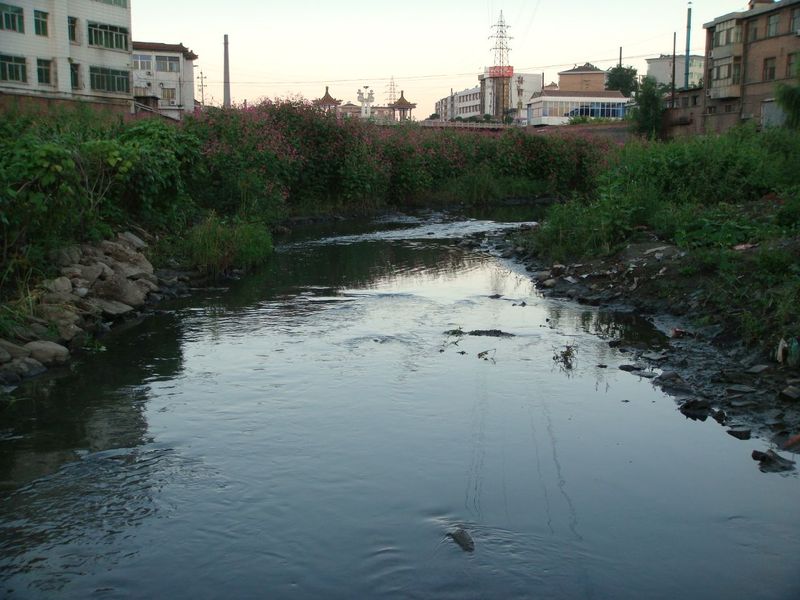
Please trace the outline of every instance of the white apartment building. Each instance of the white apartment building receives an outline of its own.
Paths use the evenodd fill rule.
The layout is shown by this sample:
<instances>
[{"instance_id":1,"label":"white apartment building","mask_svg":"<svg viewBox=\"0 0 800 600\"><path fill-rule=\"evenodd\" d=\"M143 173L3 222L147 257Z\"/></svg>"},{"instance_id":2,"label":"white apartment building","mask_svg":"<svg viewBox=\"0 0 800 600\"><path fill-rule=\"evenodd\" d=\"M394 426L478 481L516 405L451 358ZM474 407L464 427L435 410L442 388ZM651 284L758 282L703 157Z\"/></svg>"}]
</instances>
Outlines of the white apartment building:
<instances>
[{"instance_id":1,"label":"white apartment building","mask_svg":"<svg viewBox=\"0 0 800 600\"><path fill-rule=\"evenodd\" d=\"M194 61L199 57L182 44L173 44L133 41L133 95L136 101L137 109L145 108L177 120L182 119L184 115L192 113L195 108L194 85Z\"/></svg>"},{"instance_id":2,"label":"white apartment building","mask_svg":"<svg viewBox=\"0 0 800 600\"><path fill-rule=\"evenodd\" d=\"M666 55L662 54L657 58L645 59L648 65L647 72L647 76L654 78L659 84L671 85L672 79L672 67L673 59L672 55ZM697 55L689 55L689 87L696 87L700 86L704 76L705 66L705 57ZM684 88L686 57L679 55L675 59L675 82L676 88Z\"/></svg>"},{"instance_id":3,"label":"white apartment building","mask_svg":"<svg viewBox=\"0 0 800 600\"><path fill-rule=\"evenodd\" d=\"M482 117L480 93L480 86L472 87L455 93L451 91L450 95L436 102L435 108L440 121L448 121L458 119L467 119L471 117Z\"/></svg>"},{"instance_id":4,"label":"white apartment building","mask_svg":"<svg viewBox=\"0 0 800 600\"><path fill-rule=\"evenodd\" d=\"M130 64L131 60L131 10L129 0L1 0L0 5L0 97L27 97L45 101L56 100L80 100L111 106L130 113L132 106Z\"/></svg>"}]
</instances>

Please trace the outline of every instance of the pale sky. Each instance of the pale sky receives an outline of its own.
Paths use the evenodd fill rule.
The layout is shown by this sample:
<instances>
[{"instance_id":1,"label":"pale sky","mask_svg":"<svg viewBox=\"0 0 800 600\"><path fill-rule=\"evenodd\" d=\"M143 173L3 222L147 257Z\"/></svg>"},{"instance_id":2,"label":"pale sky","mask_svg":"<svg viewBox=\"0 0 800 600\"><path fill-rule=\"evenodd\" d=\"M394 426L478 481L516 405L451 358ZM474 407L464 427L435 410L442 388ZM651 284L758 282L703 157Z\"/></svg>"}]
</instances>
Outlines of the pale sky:
<instances>
[{"instance_id":1,"label":"pale sky","mask_svg":"<svg viewBox=\"0 0 800 600\"><path fill-rule=\"evenodd\" d=\"M385 104L389 78L394 76L398 90L403 89L408 100L419 104L413 116L421 120L434 111L434 102L450 93L477 85L477 75L494 62L493 41L489 39L501 10L510 29L510 62L518 72L544 73L546 81L557 80L557 72L588 61L604 69L617 63L620 45L623 49L623 61L646 73L645 58L672 51L673 31L678 33L678 54L685 52L687 2L683 0L636 1L542 0L410 0L390 2L379 0L286 1L242 0L175 2L160 0L132 0L133 40L184 44L199 55L195 72L206 75L205 103L222 104L223 34L229 34L233 102L300 95L309 99L321 97L327 84L334 98L356 102L356 89L368 84L375 90L377 104ZM746 0L694 0L692 53L703 54L705 39L703 24L725 14L746 9Z\"/></svg>"}]
</instances>

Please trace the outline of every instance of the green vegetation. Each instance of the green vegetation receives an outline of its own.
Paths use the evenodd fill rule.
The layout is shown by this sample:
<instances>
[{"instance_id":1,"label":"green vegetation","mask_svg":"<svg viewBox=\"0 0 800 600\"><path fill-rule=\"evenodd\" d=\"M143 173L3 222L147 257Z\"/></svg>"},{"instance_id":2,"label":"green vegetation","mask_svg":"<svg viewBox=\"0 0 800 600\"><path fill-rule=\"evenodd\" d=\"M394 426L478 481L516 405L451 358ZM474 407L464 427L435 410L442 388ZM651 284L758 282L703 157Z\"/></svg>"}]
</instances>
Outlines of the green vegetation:
<instances>
[{"instance_id":1,"label":"green vegetation","mask_svg":"<svg viewBox=\"0 0 800 600\"><path fill-rule=\"evenodd\" d=\"M618 90L626 97L631 97L638 88L637 69L631 66L624 66L618 65L608 70L606 85L606 90Z\"/></svg>"},{"instance_id":2,"label":"green vegetation","mask_svg":"<svg viewBox=\"0 0 800 600\"><path fill-rule=\"evenodd\" d=\"M189 245L166 244L211 274L253 266L266 255L268 228L289 214L371 211L386 205L409 206L435 199L445 202L484 202L508 196L558 195L588 191L595 170L584 167L600 164L605 149L582 140L539 140L519 133L427 130L412 123L391 127L323 114L305 102L265 102L258 105L228 110L211 108L179 125L157 119L127 121L82 110L61 112L48 116L6 113L0 124L0 291L5 299L16 296L16 282L47 275L49 253L65 244L105 238L114 230L133 223L169 239L170 235Z\"/></svg>"},{"instance_id":3,"label":"green vegetation","mask_svg":"<svg viewBox=\"0 0 800 600\"><path fill-rule=\"evenodd\" d=\"M796 130L800 130L800 64L798 64L796 72L796 80L794 84L779 83L776 88L776 100L786 115L786 125L790 128Z\"/></svg>"},{"instance_id":4,"label":"green vegetation","mask_svg":"<svg viewBox=\"0 0 800 600\"><path fill-rule=\"evenodd\" d=\"M651 139L654 139L660 136L662 127L662 118L664 107L662 94L656 81L650 77L645 77L640 87L636 96L637 105L633 108L632 115L636 132Z\"/></svg>"},{"instance_id":5,"label":"green vegetation","mask_svg":"<svg viewBox=\"0 0 800 600\"><path fill-rule=\"evenodd\" d=\"M540 230L528 241L538 253L562 262L610 255L644 236L675 244L687 252L687 262L682 271L688 293L699 290L709 311L722 315L735 315L742 336L751 343L773 337L800 334L800 134L786 129L771 129L761 133L752 128L742 128L721 136L700 137L667 143L637 142L626 145L616 156L609 169L599 176L596 194L551 207ZM676 288L681 282L670 281L668 285Z\"/></svg>"}]
</instances>

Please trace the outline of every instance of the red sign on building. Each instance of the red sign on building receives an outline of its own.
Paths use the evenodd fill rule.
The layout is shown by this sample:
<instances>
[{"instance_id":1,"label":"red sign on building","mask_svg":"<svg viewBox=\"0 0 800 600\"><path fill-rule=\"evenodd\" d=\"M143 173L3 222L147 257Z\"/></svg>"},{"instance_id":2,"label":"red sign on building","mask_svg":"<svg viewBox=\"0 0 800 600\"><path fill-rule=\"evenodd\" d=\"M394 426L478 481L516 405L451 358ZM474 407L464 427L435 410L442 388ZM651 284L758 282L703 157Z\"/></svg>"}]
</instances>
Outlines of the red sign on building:
<instances>
[{"instance_id":1,"label":"red sign on building","mask_svg":"<svg viewBox=\"0 0 800 600\"><path fill-rule=\"evenodd\" d=\"M502 78L504 77L509 78L513 76L514 72L513 66L494 66L487 69L487 76L491 78Z\"/></svg>"}]
</instances>

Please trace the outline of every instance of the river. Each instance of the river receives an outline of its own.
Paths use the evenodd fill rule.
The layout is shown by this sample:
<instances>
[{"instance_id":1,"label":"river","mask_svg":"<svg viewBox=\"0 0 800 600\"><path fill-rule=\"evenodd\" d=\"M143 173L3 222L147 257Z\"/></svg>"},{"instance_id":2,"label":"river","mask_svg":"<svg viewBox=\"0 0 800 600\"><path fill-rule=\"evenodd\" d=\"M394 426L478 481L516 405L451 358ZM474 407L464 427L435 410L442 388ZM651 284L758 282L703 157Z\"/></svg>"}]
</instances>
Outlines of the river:
<instances>
[{"instance_id":1,"label":"river","mask_svg":"<svg viewBox=\"0 0 800 600\"><path fill-rule=\"evenodd\" d=\"M486 220L453 220L435 215L396 217L359 225L337 224L304 232L280 246L268 268L223 288L201 290L119 330L66 369L16 389L0 411L0 592L11 598L410 598L787 599L800 597L800 481L797 474L761 474L749 453L771 447L766 440L739 441L713 421L688 421L649 379L618 370L627 356L607 343L619 337L665 343L664 334L637 318L541 297L522 268L489 253L464 250L456 244L464 234L515 226ZM460 526L472 536L475 552L464 552L447 534ZM514 337L453 335L457 331L500 330Z\"/></svg>"}]
</instances>

